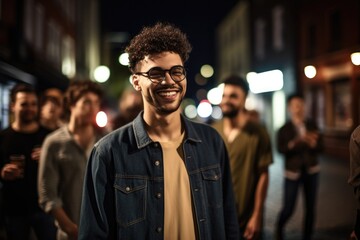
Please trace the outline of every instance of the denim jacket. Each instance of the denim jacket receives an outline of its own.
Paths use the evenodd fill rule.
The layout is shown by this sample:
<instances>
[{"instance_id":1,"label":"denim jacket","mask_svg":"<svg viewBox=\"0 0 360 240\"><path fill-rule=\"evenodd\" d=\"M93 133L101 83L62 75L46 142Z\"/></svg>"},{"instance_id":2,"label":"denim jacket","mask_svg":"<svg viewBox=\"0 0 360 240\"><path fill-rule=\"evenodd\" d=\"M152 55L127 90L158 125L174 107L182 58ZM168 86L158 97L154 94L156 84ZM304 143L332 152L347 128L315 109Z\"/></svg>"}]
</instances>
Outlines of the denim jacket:
<instances>
[{"instance_id":1,"label":"denim jacket","mask_svg":"<svg viewBox=\"0 0 360 240\"><path fill-rule=\"evenodd\" d=\"M164 186L162 150L160 144L151 140L146 131L141 112L133 122L109 134L96 143L89 160L85 177L79 231L79 239L163 239L164 213L164 201L163 196ZM237 218L227 152L221 138L215 130L204 124L193 122L182 117L182 121L185 127L185 137L183 147L185 163L189 177L193 202L194 218L197 239L212 239L216 240L227 239L239 239L239 227Z\"/></svg>"}]
</instances>

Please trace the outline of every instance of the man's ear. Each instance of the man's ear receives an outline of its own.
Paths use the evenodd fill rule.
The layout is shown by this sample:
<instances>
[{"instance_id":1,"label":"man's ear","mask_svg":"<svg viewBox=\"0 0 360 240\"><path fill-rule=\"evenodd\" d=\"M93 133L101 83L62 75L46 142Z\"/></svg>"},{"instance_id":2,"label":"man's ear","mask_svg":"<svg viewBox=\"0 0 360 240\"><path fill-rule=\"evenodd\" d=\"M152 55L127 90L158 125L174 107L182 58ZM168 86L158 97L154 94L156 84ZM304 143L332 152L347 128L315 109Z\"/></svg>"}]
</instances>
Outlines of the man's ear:
<instances>
[{"instance_id":1,"label":"man's ear","mask_svg":"<svg viewBox=\"0 0 360 240\"><path fill-rule=\"evenodd\" d=\"M141 91L141 86L139 84L139 76L135 74L133 74L132 77L132 84L135 90L137 91Z\"/></svg>"}]
</instances>

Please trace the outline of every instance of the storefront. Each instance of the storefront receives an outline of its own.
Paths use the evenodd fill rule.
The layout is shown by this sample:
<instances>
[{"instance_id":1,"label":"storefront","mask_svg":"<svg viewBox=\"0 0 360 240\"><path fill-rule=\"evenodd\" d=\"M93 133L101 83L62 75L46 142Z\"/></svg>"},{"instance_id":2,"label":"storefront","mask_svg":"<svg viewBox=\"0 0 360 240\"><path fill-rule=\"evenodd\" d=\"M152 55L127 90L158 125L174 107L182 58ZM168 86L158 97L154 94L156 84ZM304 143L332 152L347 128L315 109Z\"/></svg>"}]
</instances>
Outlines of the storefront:
<instances>
[{"instance_id":1,"label":"storefront","mask_svg":"<svg viewBox=\"0 0 360 240\"><path fill-rule=\"evenodd\" d=\"M359 86L360 76L360 67L353 64L350 57L353 52L347 51L343 51L317 59L311 62L303 62L300 66L300 73L309 115L316 119L324 135L324 144L326 153L342 158L348 159L349 153L349 140L352 130L359 125L360 90ZM303 70L307 66L311 66L315 71L313 75L309 75Z\"/></svg>"}]
</instances>

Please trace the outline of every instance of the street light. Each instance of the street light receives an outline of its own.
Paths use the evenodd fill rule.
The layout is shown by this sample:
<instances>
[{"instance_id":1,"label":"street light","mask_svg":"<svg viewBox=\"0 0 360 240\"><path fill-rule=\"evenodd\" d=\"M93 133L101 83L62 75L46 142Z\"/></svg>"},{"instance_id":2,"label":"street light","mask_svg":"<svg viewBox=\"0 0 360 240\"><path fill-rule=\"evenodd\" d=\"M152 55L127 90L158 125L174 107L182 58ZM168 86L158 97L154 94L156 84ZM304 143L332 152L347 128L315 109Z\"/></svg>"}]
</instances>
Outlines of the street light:
<instances>
[{"instance_id":1,"label":"street light","mask_svg":"<svg viewBox=\"0 0 360 240\"><path fill-rule=\"evenodd\" d=\"M129 64L129 54L127 53L123 53L119 56L119 60L118 58L120 64L124 66L128 66Z\"/></svg>"},{"instance_id":2,"label":"street light","mask_svg":"<svg viewBox=\"0 0 360 240\"><path fill-rule=\"evenodd\" d=\"M213 76L214 72L214 70L212 66L208 64L206 64L202 66L200 70L201 75L206 78L209 78Z\"/></svg>"},{"instance_id":3,"label":"street light","mask_svg":"<svg viewBox=\"0 0 360 240\"><path fill-rule=\"evenodd\" d=\"M360 64L360 52L355 52L351 54L351 60L354 65L359 66Z\"/></svg>"},{"instance_id":4,"label":"street light","mask_svg":"<svg viewBox=\"0 0 360 240\"><path fill-rule=\"evenodd\" d=\"M311 65L309 65L305 67L304 70L305 76L310 79L314 78L316 76L317 72L315 67Z\"/></svg>"},{"instance_id":5,"label":"street light","mask_svg":"<svg viewBox=\"0 0 360 240\"><path fill-rule=\"evenodd\" d=\"M110 75L110 71L108 67L103 65L96 67L96 69L94 71L94 78L97 82L102 83L106 82L109 79Z\"/></svg>"}]
</instances>

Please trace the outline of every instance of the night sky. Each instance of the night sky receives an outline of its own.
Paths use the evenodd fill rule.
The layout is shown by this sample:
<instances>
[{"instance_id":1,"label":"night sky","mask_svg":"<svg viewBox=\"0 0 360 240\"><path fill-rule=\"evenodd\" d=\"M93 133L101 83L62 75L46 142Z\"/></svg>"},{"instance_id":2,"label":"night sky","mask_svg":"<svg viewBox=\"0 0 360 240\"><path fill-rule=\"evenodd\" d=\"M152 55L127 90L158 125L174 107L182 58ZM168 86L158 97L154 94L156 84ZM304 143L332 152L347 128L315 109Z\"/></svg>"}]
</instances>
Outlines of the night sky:
<instances>
[{"instance_id":1,"label":"night sky","mask_svg":"<svg viewBox=\"0 0 360 240\"><path fill-rule=\"evenodd\" d=\"M212 1L214 0L198 0L170 1L161 0L155 1L131 0L100 0L101 8L101 19L102 35L111 32L125 32L129 34L130 38L139 32L143 26L147 26L152 25L159 21L163 21L173 23L186 33L193 48L188 61L185 65L188 70L188 96L192 96L196 90L197 86L190 85L194 80L195 75L203 64L210 64L214 66L216 62L215 59L216 55L215 48L215 34L217 25L221 20L239 0ZM125 42L114 51L120 51L124 49L127 44Z\"/></svg>"}]
</instances>

